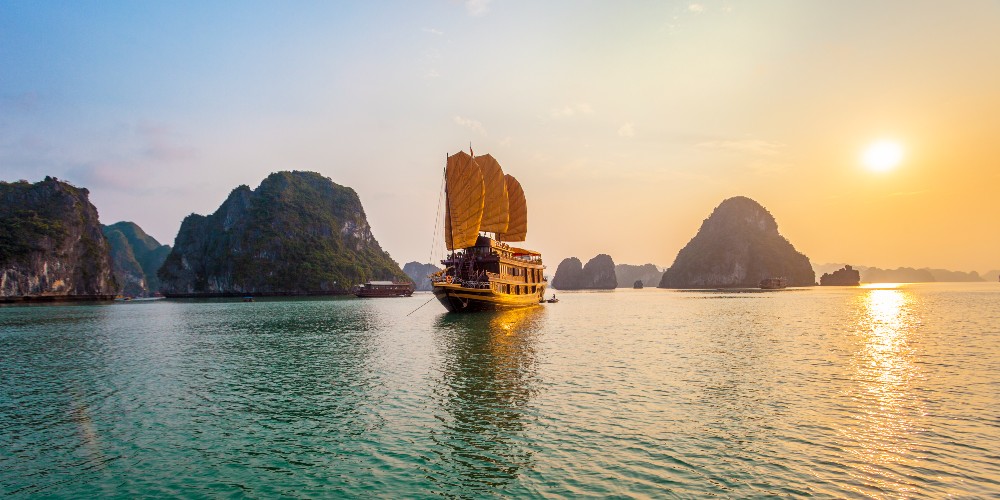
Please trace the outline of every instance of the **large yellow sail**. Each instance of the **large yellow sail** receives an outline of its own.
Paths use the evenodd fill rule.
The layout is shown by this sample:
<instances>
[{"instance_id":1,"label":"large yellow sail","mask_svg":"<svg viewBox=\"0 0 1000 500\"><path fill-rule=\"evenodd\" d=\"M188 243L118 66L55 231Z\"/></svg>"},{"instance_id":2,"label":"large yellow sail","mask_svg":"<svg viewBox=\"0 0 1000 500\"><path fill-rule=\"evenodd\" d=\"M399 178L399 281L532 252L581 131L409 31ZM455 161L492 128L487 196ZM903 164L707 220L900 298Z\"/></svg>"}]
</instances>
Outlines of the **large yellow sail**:
<instances>
[{"instance_id":1,"label":"large yellow sail","mask_svg":"<svg viewBox=\"0 0 1000 500\"><path fill-rule=\"evenodd\" d=\"M509 223L506 231L498 235L502 241L509 241L516 242L525 240L527 231L527 211L525 195L521 186L517 180L512 176L507 173L505 180L508 198Z\"/></svg>"},{"instance_id":2,"label":"large yellow sail","mask_svg":"<svg viewBox=\"0 0 1000 500\"><path fill-rule=\"evenodd\" d=\"M484 207L485 189L482 172L473 157L463 151L448 157L446 171L447 214L446 219L446 243L448 250L459 249L474 246L477 240Z\"/></svg>"},{"instance_id":3,"label":"large yellow sail","mask_svg":"<svg viewBox=\"0 0 1000 500\"><path fill-rule=\"evenodd\" d=\"M509 222L508 203L508 197L505 178L501 167L497 160L489 154L474 157L481 170L486 192L484 203L483 215L479 230L487 232L500 233L507 231Z\"/></svg>"}]
</instances>

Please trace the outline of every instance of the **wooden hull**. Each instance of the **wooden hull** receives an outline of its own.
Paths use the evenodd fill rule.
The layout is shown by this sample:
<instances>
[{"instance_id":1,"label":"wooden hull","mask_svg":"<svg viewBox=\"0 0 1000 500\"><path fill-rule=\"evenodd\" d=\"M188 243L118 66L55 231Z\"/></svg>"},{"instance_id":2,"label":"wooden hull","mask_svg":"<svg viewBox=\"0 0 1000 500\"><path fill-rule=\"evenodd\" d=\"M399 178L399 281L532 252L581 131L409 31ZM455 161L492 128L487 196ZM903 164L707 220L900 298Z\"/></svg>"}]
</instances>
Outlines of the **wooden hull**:
<instances>
[{"instance_id":1,"label":"wooden hull","mask_svg":"<svg viewBox=\"0 0 1000 500\"><path fill-rule=\"evenodd\" d=\"M501 310L513 308L536 306L543 300L545 285L539 285L535 293L523 294L511 294L499 293L489 289L480 289L466 288L457 284L441 283L434 283L433 292L435 296L449 312L468 312Z\"/></svg>"}]
</instances>

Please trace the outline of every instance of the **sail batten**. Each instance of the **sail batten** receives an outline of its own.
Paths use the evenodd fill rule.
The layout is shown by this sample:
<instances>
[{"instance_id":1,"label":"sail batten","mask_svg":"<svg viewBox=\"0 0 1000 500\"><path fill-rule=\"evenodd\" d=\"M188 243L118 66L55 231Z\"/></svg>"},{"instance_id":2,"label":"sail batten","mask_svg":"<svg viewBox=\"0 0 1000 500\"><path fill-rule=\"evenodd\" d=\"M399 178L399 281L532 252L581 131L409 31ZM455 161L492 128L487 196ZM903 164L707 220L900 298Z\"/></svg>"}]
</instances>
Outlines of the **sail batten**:
<instances>
[{"instance_id":1,"label":"sail batten","mask_svg":"<svg viewBox=\"0 0 1000 500\"><path fill-rule=\"evenodd\" d=\"M465 248L475 245L483 215L484 201L486 192L481 170L472 156L464 152L460 152L448 157L446 171L446 196L447 200L446 233L446 245L449 250Z\"/></svg>"},{"instance_id":2,"label":"sail batten","mask_svg":"<svg viewBox=\"0 0 1000 500\"><path fill-rule=\"evenodd\" d=\"M527 211L525 195L520 184L512 175L505 174L505 183L507 192L508 204L509 222L506 230L497 235L503 241L515 242L524 241L526 237L527 229Z\"/></svg>"}]
</instances>

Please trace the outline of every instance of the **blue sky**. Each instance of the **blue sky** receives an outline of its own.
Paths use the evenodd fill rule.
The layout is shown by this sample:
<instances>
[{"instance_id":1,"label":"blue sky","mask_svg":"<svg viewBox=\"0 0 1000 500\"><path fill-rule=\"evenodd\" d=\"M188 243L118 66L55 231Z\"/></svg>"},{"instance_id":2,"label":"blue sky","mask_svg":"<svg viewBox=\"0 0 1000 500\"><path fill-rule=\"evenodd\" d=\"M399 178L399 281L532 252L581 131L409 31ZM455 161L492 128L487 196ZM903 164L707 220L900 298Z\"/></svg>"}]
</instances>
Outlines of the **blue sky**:
<instances>
[{"instance_id":1,"label":"blue sky","mask_svg":"<svg viewBox=\"0 0 1000 500\"><path fill-rule=\"evenodd\" d=\"M852 262L860 265L948 267L983 271L1000 267L1000 238L994 229L1000 210L990 197L1000 180L998 140L1000 105L1000 4L993 2L624 2L431 1L427 2L0 2L0 180L37 180L51 174L88 188L104 223L133 220L164 243L171 243L184 215L213 212L240 183L255 187L270 171L315 170L359 192L377 239L399 262L428 261L444 156L472 144L477 153L492 153L526 188L530 214L528 246L542 251L553 268L562 257L610 253L618 262L668 265L712 209L727 196L748 195L772 211L784 235L815 262ZM865 144L888 137L904 144L907 160L896 172L874 175L857 164Z\"/></svg>"}]
</instances>

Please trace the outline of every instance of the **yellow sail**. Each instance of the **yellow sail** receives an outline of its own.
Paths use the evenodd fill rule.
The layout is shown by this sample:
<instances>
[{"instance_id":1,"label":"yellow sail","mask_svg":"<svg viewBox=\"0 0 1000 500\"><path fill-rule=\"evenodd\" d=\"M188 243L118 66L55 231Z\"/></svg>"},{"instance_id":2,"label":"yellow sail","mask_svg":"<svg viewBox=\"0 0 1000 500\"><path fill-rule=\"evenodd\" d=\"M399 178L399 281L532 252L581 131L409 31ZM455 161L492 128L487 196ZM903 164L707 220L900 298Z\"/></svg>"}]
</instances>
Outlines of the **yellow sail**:
<instances>
[{"instance_id":1,"label":"yellow sail","mask_svg":"<svg viewBox=\"0 0 1000 500\"><path fill-rule=\"evenodd\" d=\"M485 194L485 188L481 171L474 159L468 153L460 152L447 158L446 179L447 212L446 221L446 246L450 250L474 246L477 240L480 224L482 220Z\"/></svg>"},{"instance_id":2,"label":"yellow sail","mask_svg":"<svg viewBox=\"0 0 1000 500\"><path fill-rule=\"evenodd\" d=\"M484 203L483 215L479 230L488 232L501 233L507 231L509 222L508 203L508 197L505 178L501 167L497 160L489 154L474 157L481 170L486 192Z\"/></svg>"},{"instance_id":3,"label":"yellow sail","mask_svg":"<svg viewBox=\"0 0 1000 500\"><path fill-rule=\"evenodd\" d=\"M499 239L503 241L511 241L516 242L525 240L527 231L527 211L525 195L521 186L517 180L512 176L507 174L505 180L508 198L509 223L506 231L499 234Z\"/></svg>"}]
</instances>

